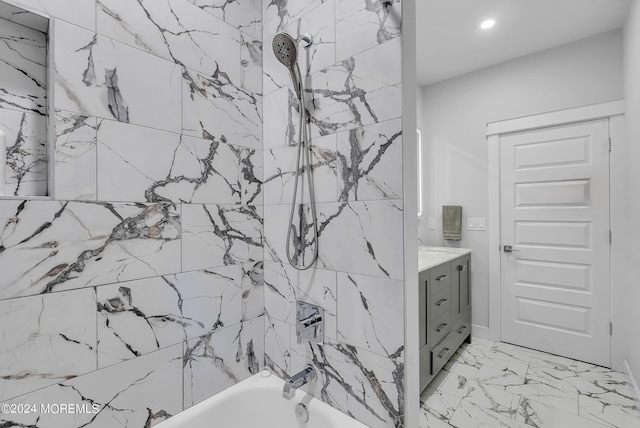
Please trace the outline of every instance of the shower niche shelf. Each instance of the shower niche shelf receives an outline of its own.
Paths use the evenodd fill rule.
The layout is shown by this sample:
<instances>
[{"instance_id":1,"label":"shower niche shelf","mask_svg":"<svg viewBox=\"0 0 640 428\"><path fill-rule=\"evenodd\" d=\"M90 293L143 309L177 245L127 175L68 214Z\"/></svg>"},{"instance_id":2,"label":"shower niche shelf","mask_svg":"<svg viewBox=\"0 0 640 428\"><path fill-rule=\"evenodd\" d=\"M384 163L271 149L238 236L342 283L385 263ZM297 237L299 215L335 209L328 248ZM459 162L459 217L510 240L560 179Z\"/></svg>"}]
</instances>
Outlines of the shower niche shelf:
<instances>
[{"instance_id":1,"label":"shower niche shelf","mask_svg":"<svg viewBox=\"0 0 640 428\"><path fill-rule=\"evenodd\" d=\"M0 98L0 199L49 199L51 184L51 168L53 133L51 106L52 92L50 40L51 24L49 18L37 13L0 1L0 90L3 94Z\"/></svg>"}]
</instances>

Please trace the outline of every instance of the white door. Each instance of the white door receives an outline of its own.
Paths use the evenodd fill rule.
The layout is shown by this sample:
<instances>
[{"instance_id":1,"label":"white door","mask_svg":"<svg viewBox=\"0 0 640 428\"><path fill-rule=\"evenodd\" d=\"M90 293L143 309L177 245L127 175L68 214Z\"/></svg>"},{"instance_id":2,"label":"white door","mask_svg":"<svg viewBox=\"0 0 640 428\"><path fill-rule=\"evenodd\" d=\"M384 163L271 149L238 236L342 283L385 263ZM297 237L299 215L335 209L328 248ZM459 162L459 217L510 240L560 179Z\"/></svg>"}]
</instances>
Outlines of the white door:
<instances>
[{"instance_id":1,"label":"white door","mask_svg":"<svg viewBox=\"0 0 640 428\"><path fill-rule=\"evenodd\" d=\"M502 243L501 270L501 329L502 341L610 367L609 201L609 122L604 119L501 136L501 239ZM504 245L511 245L514 252L504 252Z\"/></svg>"}]
</instances>

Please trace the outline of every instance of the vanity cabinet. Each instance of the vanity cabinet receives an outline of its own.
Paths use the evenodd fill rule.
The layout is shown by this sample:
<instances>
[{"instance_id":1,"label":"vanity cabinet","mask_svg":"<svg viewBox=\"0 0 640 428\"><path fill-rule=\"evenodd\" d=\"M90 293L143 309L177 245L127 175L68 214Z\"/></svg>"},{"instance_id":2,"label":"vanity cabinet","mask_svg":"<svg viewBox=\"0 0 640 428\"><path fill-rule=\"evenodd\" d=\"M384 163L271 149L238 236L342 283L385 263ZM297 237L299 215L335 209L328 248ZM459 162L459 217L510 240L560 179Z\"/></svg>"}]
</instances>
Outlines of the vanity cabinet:
<instances>
[{"instance_id":1,"label":"vanity cabinet","mask_svg":"<svg viewBox=\"0 0 640 428\"><path fill-rule=\"evenodd\" d=\"M471 263L470 250L439 250L433 247L420 247L426 255L421 254L421 270L419 274L419 315L420 355L420 388L422 392L464 341L470 342L471 324Z\"/></svg>"}]
</instances>

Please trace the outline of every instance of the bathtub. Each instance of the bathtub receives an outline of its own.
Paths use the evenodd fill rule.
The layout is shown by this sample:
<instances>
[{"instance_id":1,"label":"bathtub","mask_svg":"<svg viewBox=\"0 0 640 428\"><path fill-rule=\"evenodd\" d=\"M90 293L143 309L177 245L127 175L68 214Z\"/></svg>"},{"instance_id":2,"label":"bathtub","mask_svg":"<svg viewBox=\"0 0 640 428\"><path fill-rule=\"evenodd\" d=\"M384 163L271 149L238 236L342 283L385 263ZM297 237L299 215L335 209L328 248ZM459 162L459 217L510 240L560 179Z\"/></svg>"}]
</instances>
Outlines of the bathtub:
<instances>
[{"instance_id":1,"label":"bathtub","mask_svg":"<svg viewBox=\"0 0 640 428\"><path fill-rule=\"evenodd\" d=\"M159 428L275 428L364 428L368 427L298 389L292 399L284 398L282 392L284 381L267 371L263 371L188 409L155 426ZM296 416L296 406L299 403L305 404L309 417L308 422L299 422Z\"/></svg>"}]
</instances>

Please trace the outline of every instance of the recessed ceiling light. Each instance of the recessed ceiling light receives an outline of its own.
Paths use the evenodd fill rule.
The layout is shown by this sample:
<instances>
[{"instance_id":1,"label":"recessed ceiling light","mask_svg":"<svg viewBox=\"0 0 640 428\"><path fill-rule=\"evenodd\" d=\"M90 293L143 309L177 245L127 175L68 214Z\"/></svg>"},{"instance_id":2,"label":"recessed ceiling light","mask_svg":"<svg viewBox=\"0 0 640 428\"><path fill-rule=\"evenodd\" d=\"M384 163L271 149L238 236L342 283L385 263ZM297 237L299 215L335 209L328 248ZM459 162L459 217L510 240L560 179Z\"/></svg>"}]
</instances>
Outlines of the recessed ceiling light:
<instances>
[{"instance_id":1,"label":"recessed ceiling light","mask_svg":"<svg viewBox=\"0 0 640 428\"><path fill-rule=\"evenodd\" d=\"M483 29L488 29L492 28L495 24L496 23L495 20L491 19L483 21L480 27Z\"/></svg>"}]
</instances>

